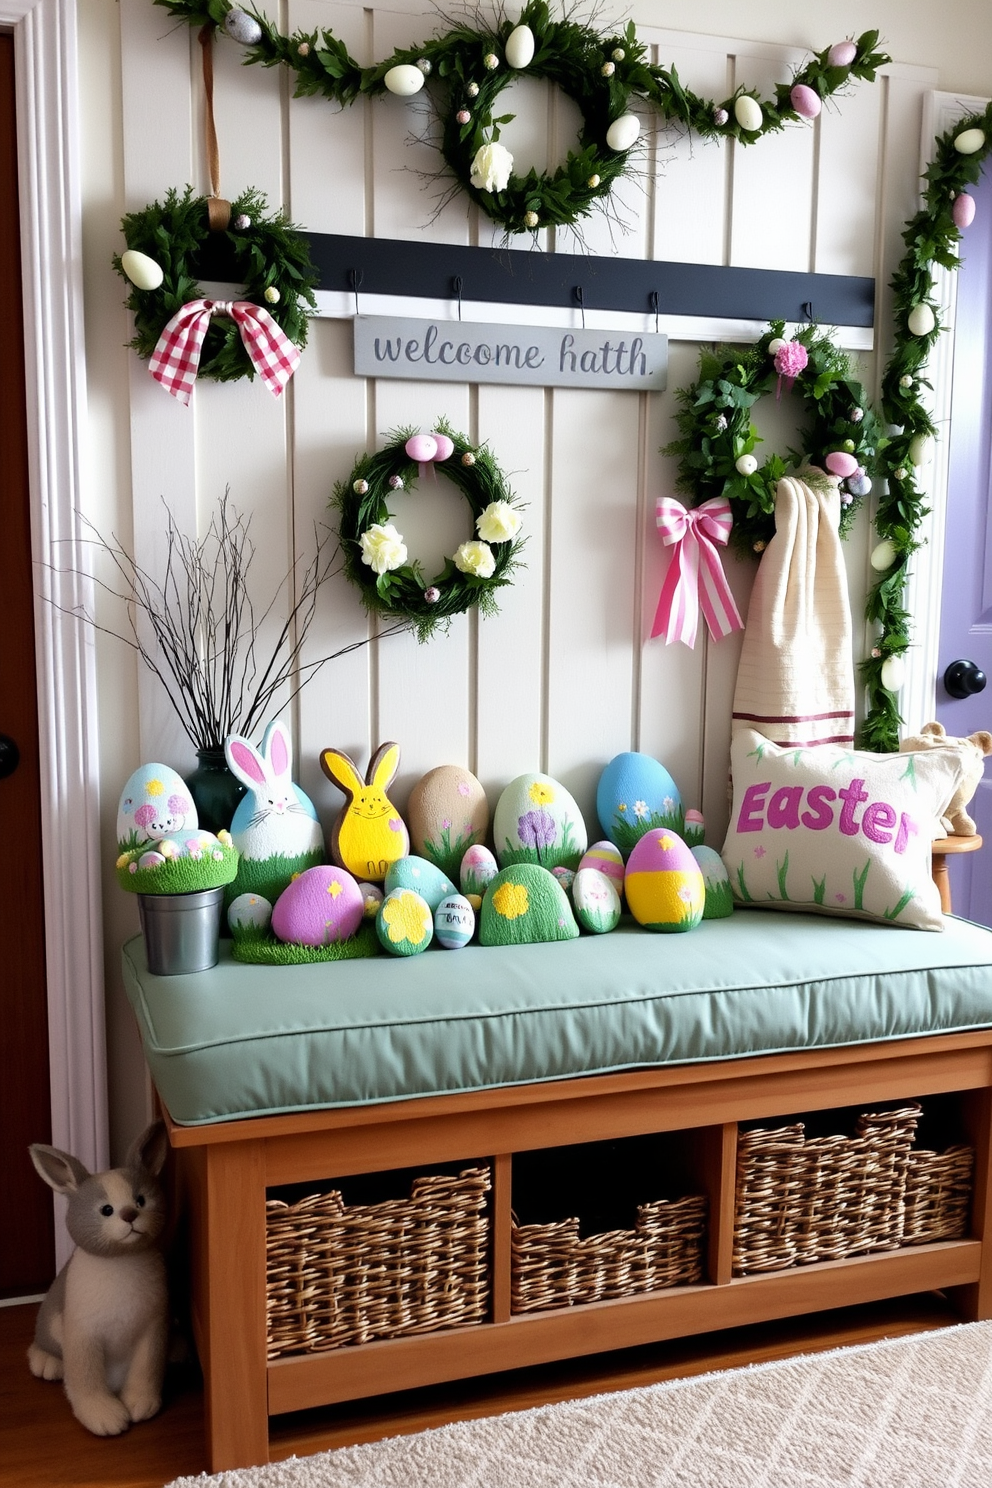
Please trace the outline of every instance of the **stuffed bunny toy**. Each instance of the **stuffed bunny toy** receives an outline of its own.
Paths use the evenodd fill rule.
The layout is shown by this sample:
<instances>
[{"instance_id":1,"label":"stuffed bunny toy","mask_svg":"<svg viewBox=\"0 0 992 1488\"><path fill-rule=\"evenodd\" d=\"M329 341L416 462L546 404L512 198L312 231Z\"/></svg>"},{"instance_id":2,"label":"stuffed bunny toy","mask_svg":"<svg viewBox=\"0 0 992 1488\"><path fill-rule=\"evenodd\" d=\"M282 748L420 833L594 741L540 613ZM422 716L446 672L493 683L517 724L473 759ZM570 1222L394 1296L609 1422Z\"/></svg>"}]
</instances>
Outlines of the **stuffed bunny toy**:
<instances>
[{"instance_id":1,"label":"stuffed bunny toy","mask_svg":"<svg viewBox=\"0 0 992 1488\"><path fill-rule=\"evenodd\" d=\"M76 1419L97 1436L115 1435L159 1412L166 1356L168 1314L165 1264L157 1244L165 1223L164 1199L157 1179L166 1158L167 1140L164 1124L155 1122L131 1145L124 1167L93 1175L74 1157L42 1143L28 1148L38 1174L55 1192L68 1196L67 1228L77 1247L54 1281L39 1310L34 1341L28 1351L29 1366L36 1377L63 1382Z\"/></svg>"},{"instance_id":2,"label":"stuffed bunny toy","mask_svg":"<svg viewBox=\"0 0 992 1488\"><path fill-rule=\"evenodd\" d=\"M291 780L292 747L289 733L282 721L276 720L266 728L260 751L241 736L233 735L225 742L225 754L232 773L247 787L248 793L238 805L231 826L234 845L244 858L264 860L279 856L294 858L310 853L324 851L323 835L313 806L308 798Z\"/></svg>"},{"instance_id":3,"label":"stuffed bunny toy","mask_svg":"<svg viewBox=\"0 0 992 1488\"><path fill-rule=\"evenodd\" d=\"M985 758L992 753L992 733L983 729L965 737L948 736L942 724L935 721L923 725L918 735L904 738L899 747L900 753L935 748L953 749L962 762L962 772L959 784L941 819L945 832L950 835L973 836L977 834L977 825L966 809L983 778Z\"/></svg>"},{"instance_id":4,"label":"stuffed bunny toy","mask_svg":"<svg viewBox=\"0 0 992 1488\"><path fill-rule=\"evenodd\" d=\"M375 883L383 880L390 865L409 853L409 838L406 826L386 794L399 766L399 744L390 742L380 745L372 756L364 782L351 758L340 750L326 748L321 755L321 767L328 778L342 790L347 798L332 830L332 854L334 861L360 880Z\"/></svg>"}]
</instances>

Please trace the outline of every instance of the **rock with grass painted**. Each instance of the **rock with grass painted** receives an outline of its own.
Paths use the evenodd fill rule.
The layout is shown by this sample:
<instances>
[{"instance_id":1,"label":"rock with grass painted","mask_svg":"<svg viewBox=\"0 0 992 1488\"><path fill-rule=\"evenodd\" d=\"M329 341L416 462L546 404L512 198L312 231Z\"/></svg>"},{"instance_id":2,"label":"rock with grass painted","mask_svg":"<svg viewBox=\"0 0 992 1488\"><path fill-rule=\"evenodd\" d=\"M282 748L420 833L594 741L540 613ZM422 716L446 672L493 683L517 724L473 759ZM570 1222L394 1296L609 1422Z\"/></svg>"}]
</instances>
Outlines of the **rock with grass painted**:
<instances>
[{"instance_id":1,"label":"rock with grass painted","mask_svg":"<svg viewBox=\"0 0 992 1488\"><path fill-rule=\"evenodd\" d=\"M489 825L489 806L483 786L472 773L460 766L444 765L431 770L416 783L409 797L407 816L412 849L420 856L428 859L451 879L457 879L465 852L472 846L483 842Z\"/></svg>"},{"instance_id":2,"label":"rock with grass painted","mask_svg":"<svg viewBox=\"0 0 992 1488\"><path fill-rule=\"evenodd\" d=\"M496 856L502 869L517 863L535 864L549 870L559 865L575 870L586 848L588 839L583 818L571 794L558 782L541 773L527 773L517 777L502 792L494 814L493 832Z\"/></svg>"},{"instance_id":3,"label":"rock with grass painted","mask_svg":"<svg viewBox=\"0 0 992 1488\"><path fill-rule=\"evenodd\" d=\"M374 920L385 895L380 885L362 882L358 886L363 897L364 911L364 918Z\"/></svg>"},{"instance_id":4,"label":"rock with grass painted","mask_svg":"<svg viewBox=\"0 0 992 1488\"><path fill-rule=\"evenodd\" d=\"M621 901L615 882L599 869L593 867L579 868L572 886L572 900L579 926L593 933L607 933L615 929L621 917Z\"/></svg>"},{"instance_id":5,"label":"rock with grass painted","mask_svg":"<svg viewBox=\"0 0 992 1488\"><path fill-rule=\"evenodd\" d=\"M140 766L129 778L120 797L117 819L117 836L119 853L130 851L145 843L152 843L177 831L198 828L198 817L189 789L175 770L164 764L150 763Z\"/></svg>"},{"instance_id":6,"label":"rock with grass painted","mask_svg":"<svg viewBox=\"0 0 992 1488\"><path fill-rule=\"evenodd\" d=\"M600 824L606 837L616 845L627 860L638 841L648 832L657 827L671 828L681 835L684 821L681 797L672 776L661 763L649 755L630 751L615 756L602 772L597 789L596 806Z\"/></svg>"},{"instance_id":7,"label":"rock with grass painted","mask_svg":"<svg viewBox=\"0 0 992 1488\"><path fill-rule=\"evenodd\" d=\"M505 867L490 884L483 899L480 918L480 941L485 946L550 942L577 938L579 932L567 895L550 871L536 864L521 862Z\"/></svg>"},{"instance_id":8,"label":"rock with grass painted","mask_svg":"<svg viewBox=\"0 0 992 1488\"><path fill-rule=\"evenodd\" d=\"M242 858L232 898L243 892L257 892L274 903L295 876L325 861L323 834L311 801L292 781L292 744L288 730L279 719L267 725L260 748L238 735L231 736L224 745L229 769L246 787L247 792L238 805L231 824L231 835Z\"/></svg>"},{"instance_id":9,"label":"rock with grass painted","mask_svg":"<svg viewBox=\"0 0 992 1488\"><path fill-rule=\"evenodd\" d=\"M218 837L202 828L177 831L149 845L129 849L120 854L116 862L118 882L127 891L142 894L183 894L232 885L238 871L239 857L227 832Z\"/></svg>"},{"instance_id":10,"label":"rock with grass painted","mask_svg":"<svg viewBox=\"0 0 992 1488\"><path fill-rule=\"evenodd\" d=\"M674 831L662 827L650 830L636 844L628 860L625 877L625 892L628 908L638 922L647 929L666 932L688 931L696 927L702 918L705 902L705 888L702 872L690 849Z\"/></svg>"},{"instance_id":11,"label":"rock with grass painted","mask_svg":"<svg viewBox=\"0 0 992 1488\"><path fill-rule=\"evenodd\" d=\"M622 894L624 874L624 859L618 848L612 842L603 840L592 844L583 855L579 865L579 871L586 869L595 869L603 873L613 881L618 893Z\"/></svg>"},{"instance_id":12,"label":"rock with grass painted","mask_svg":"<svg viewBox=\"0 0 992 1488\"><path fill-rule=\"evenodd\" d=\"M279 897L272 911L272 932L281 942L315 946L322 946L347 939L356 933L364 917L364 901L356 880L345 870L335 865L318 865L305 871L292 881Z\"/></svg>"},{"instance_id":13,"label":"rock with grass painted","mask_svg":"<svg viewBox=\"0 0 992 1488\"><path fill-rule=\"evenodd\" d=\"M255 931L261 937L269 931L274 906L262 896L249 893L245 893L233 900L228 910L228 924L231 929L247 932Z\"/></svg>"},{"instance_id":14,"label":"rock with grass painted","mask_svg":"<svg viewBox=\"0 0 992 1488\"><path fill-rule=\"evenodd\" d=\"M437 866L420 856L408 855L391 864L386 873L383 886L386 897L395 889L404 888L411 889L420 895L428 904L433 914L443 899L458 892L457 887Z\"/></svg>"},{"instance_id":15,"label":"rock with grass painted","mask_svg":"<svg viewBox=\"0 0 992 1488\"><path fill-rule=\"evenodd\" d=\"M719 853L713 848L698 844L690 849L703 875L705 894L703 919L727 918L733 912L734 900L728 872Z\"/></svg>"},{"instance_id":16,"label":"rock with grass painted","mask_svg":"<svg viewBox=\"0 0 992 1488\"><path fill-rule=\"evenodd\" d=\"M476 919L475 911L465 896L456 893L448 896L438 905L434 917L435 938L444 949L459 949L469 944L475 931Z\"/></svg>"},{"instance_id":17,"label":"rock with grass painted","mask_svg":"<svg viewBox=\"0 0 992 1488\"><path fill-rule=\"evenodd\" d=\"M482 896L489 884L499 871L499 866L493 853L485 845L477 844L469 848L464 855L459 870L459 882L462 893L467 896Z\"/></svg>"},{"instance_id":18,"label":"rock with grass painted","mask_svg":"<svg viewBox=\"0 0 992 1488\"><path fill-rule=\"evenodd\" d=\"M684 813L684 830L682 834L684 840L691 850L698 846L703 844L705 836L705 822L702 813L695 809L691 808Z\"/></svg>"},{"instance_id":19,"label":"rock with grass painted","mask_svg":"<svg viewBox=\"0 0 992 1488\"><path fill-rule=\"evenodd\" d=\"M420 894L408 888L397 888L385 896L376 918L376 929L381 945L394 956L409 956L419 954L427 949L433 937L434 919L430 906Z\"/></svg>"}]
</instances>

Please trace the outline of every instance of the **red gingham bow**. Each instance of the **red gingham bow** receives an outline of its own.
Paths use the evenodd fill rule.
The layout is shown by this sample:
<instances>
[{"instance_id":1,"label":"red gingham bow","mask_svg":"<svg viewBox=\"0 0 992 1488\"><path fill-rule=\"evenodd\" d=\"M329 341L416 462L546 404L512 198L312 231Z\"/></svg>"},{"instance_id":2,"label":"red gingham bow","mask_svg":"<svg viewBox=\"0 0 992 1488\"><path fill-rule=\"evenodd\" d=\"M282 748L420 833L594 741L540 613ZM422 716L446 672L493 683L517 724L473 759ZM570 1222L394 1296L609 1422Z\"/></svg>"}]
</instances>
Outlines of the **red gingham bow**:
<instances>
[{"instance_id":1,"label":"red gingham bow","mask_svg":"<svg viewBox=\"0 0 992 1488\"><path fill-rule=\"evenodd\" d=\"M227 302L199 299L186 302L165 326L149 362L150 374L173 396L188 406L197 373L203 341L212 315L228 316L236 322L250 360L273 396L279 396L300 362L300 351L289 339L267 310L248 301Z\"/></svg>"},{"instance_id":2,"label":"red gingham bow","mask_svg":"<svg viewBox=\"0 0 992 1488\"><path fill-rule=\"evenodd\" d=\"M744 627L723 569L718 547L726 545L732 526L730 503L726 497L714 498L689 511L672 498L660 497L656 504L656 520L665 544L675 548L662 589L651 635L656 636L664 632L668 644L678 638L692 648L695 644L699 607L703 611L711 636L718 640Z\"/></svg>"}]
</instances>

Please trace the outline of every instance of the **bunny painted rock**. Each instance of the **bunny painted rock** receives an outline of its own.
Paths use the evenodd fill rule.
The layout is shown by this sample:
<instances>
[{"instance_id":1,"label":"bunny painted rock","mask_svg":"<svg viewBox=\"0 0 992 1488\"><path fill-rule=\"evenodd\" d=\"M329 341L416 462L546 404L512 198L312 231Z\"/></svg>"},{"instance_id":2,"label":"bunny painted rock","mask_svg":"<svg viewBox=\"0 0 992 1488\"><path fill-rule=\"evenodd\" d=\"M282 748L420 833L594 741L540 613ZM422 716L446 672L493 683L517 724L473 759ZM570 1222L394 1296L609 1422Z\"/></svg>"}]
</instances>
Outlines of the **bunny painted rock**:
<instances>
[{"instance_id":1,"label":"bunny painted rock","mask_svg":"<svg viewBox=\"0 0 992 1488\"><path fill-rule=\"evenodd\" d=\"M248 789L235 812L230 832L241 859L231 898L246 892L258 893L273 903L296 874L324 862L324 839L312 802L291 780L292 743L287 727L278 719L267 727L259 750L241 736L233 735L225 742L225 752L230 770Z\"/></svg>"},{"instance_id":2,"label":"bunny painted rock","mask_svg":"<svg viewBox=\"0 0 992 1488\"><path fill-rule=\"evenodd\" d=\"M188 787L172 767L157 762L141 765L129 778L120 797L117 820L117 835L119 851L132 850L145 843L152 843L177 831L198 828L197 812Z\"/></svg>"},{"instance_id":3,"label":"bunny painted rock","mask_svg":"<svg viewBox=\"0 0 992 1488\"><path fill-rule=\"evenodd\" d=\"M53 1283L39 1310L34 1340L27 1353L32 1374L45 1380L62 1380L75 1417L89 1430L100 1437L120 1434L134 1422L150 1418L159 1411L166 1356L168 1313L165 1264L157 1244L165 1223L164 1199L157 1180L167 1153L165 1125L156 1121L132 1144L123 1168L93 1175L75 1158L48 1145L34 1144L28 1150L38 1174L56 1192L68 1197L66 1225L77 1247Z\"/></svg>"},{"instance_id":4,"label":"bunny painted rock","mask_svg":"<svg viewBox=\"0 0 992 1488\"><path fill-rule=\"evenodd\" d=\"M977 825L966 809L983 778L985 758L992 753L992 733L983 729L965 737L948 736L942 724L934 721L923 724L919 735L904 738L900 745L900 752L910 752L941 747L955 751L962 761L963 771L959 785L940 821L948 835L973 836L977 834Z\"/></svg>"},{"instance_id":5,"label":"bunny painted rock","mask_svg":"<svg viewBox=\"0 0 992 1488\"><path fill-rule=\"evenodd\" d=\"M409 838L406 826L386 794L398 769L400 752L398 743L386 742L373 753L364 782L354 762L340 750L326 748L321 755L321 766L327 777L345 793L346 799L332 830L331 851L334 861L361 880L377 883L383 880L390 865L409 853Z\"/></svg>"}]
</instances>

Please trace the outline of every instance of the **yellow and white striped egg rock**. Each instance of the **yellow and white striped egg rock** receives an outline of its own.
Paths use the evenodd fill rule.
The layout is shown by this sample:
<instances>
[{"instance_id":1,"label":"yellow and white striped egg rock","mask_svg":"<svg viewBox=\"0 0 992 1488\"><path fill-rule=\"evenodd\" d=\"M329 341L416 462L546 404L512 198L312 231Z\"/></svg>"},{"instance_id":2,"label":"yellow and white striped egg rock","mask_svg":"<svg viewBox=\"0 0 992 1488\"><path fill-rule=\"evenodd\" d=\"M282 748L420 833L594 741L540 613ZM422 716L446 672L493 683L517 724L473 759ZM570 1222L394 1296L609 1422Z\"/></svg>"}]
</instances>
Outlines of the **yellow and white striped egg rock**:
<instances>
[{"instance_id":1,"label":"yellow and white striped egg rock","mask_svg":"<svg viewBox=\"0 0 992 1488\"><path fill-rule=\"evenodd\" d=\"M627 864L624 887L628 908L639 924L650 930L664 932L683 932L695 928L702 918L705 902L705 887L702 873L688 846L677 834L667 828L656 828L643 835L633 849Z\"/></svg>"}]
</instances>

